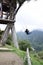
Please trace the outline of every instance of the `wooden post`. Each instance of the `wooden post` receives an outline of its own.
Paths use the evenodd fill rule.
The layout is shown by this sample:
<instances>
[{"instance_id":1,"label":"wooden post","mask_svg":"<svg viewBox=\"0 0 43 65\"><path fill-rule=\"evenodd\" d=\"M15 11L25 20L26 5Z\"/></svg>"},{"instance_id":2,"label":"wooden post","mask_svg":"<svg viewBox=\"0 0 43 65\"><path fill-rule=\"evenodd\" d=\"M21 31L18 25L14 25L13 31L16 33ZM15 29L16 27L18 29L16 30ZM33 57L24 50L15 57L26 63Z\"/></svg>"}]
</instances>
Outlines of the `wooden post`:
<instances>
[{"instance_id":1,"label":"wooden post","mask_svg":"<svg viewBox=\"0 0 43 65\"><path fill-rule=\"evenodd\" d=\"M2 36L1 42L2 46L3 44L4 46L7 39L9 33L10 27L8 24Z\"/></svg>"},{"instance_id":2,"label":"wooden post","mask_svg":"<svg viewBox=\"0 0 43 65\"><path fill-rule=\"evenodd\" d=\"M27 47L27 57L28 65L31 65L31 62L29 54L29 49Z\"/></svg>"},{"instance_id":3,"label":"wooden post","mask_svg":"<svg viewBox=\"0 0 43 65\"><path fill-rule=\"evenodd\" d=\"M19 48L18 44L17 37L15 29L15 25L13 24L11 29L12 39L15 47L18 48Z\"/></svg>"},{"instance_id":4,"label":"wooden post","mask_svg":"<svg viewBox=\"0 0 43 65\"><path fill-rule=\"evenodd\" d=\"M3 16L2 7L2 1L0 4L0 18L4 17Z\"/></svg>"}]
</instances>

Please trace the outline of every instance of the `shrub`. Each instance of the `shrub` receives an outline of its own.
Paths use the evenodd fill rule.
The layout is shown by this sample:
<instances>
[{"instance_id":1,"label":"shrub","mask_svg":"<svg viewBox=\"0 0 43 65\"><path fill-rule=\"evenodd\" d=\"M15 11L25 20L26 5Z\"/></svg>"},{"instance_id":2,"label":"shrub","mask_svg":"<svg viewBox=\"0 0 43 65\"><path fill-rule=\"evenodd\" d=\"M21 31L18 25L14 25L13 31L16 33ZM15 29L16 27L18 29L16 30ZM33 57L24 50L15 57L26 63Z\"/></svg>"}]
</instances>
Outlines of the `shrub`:
<instances>
[{"instance_id":1,"label":"shrub","mask_svg":"<svg viewBox=\"0 0 43 65\"><path fill-rule=\"evenodd\" d=\"M0 30L0 35L3 35L1 34L5 31Z\"/></svg>"},{"instance_id":2,"label":"shrub","mask_svg":"<svg viewBox=\"0 0 43 65\"><path fill-rule=\"evenodd\" d=\"M2 33L5 31L0 30L0 38L1 40Z\"/></svg>"},{"instance_id":3,"label":"shrub","mask_svg":"<svg viewBox=\"0 0 43 65\"><path fill-rule=\"evenodd\" d=\"M28 63L27 56L24 61L24 65L28 65Z\"/></svg>"},{"instance_id":4,"label":"shrub","mask_svg":"<svg viewBox=\"0 0 43 65\"><path fill-rule=\"evenodd\" d=\"M28 47L30 51L31 49L30 42L26 40L22 40L24 41L19 41L19 48L24 51L26 51L27 47Z\"/></svg>"},{"instance_id":5,"label":"shrub","mask_svg":"<svg viewBox=\"0 0 43 65\"><path fill-rule=\"evenodd\" d=\"M38 53L38 55L42 60L43 58L43 51L42 51Z\"/></svg>"},{"instance_id":6,"label":"shrub","mask_svg":"<svg viewBox=\"0 0 43 65\"><path fill-rule=\"evenodd\" d=\"M6 41L6 44L11 45L12 43L12 38L10 34L9 35Z\"/></svg>"}]
</instances>

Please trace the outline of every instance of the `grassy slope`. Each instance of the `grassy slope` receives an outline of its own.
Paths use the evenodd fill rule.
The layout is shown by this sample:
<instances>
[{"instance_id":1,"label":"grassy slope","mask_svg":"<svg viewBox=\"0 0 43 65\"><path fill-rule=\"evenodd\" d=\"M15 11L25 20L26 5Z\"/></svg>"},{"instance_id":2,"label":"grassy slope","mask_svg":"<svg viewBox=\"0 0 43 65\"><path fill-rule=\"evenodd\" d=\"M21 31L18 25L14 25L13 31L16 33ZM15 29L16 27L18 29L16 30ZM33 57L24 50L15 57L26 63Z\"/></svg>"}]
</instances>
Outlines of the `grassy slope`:
<instances>
[{"instance_id":1,"label":"grassy slope","mask_svg":"<svg viewBox=\"0 0 43 65\"><path fill-rule=\"evenodd\" d=\"M30 54L32 65L43 65L43 60L38 57L37 54L33 53L30 53ZM20 50L15 48L15 47L10 46L6 45L6 47L12 49L10 52L14 52L15 53L19 56L24 60L25 55L26 57L26 52ZM26 63L26 65L27 65L27 64Z\"/></svg>"},{"instance_id":2,"label":"grassy slope","mask_svg":"<svg viewBox=\"0 0 43 65\"><path fill-rule=\"evenodd\" d=\"M43 60L36 56L35 55L34 53L30 53L32 65L43 65ZM14 50L10 51L15 53L23 59L24 59L24 58L26 54L26 52L20 50L15 48L16 47L9 46L7 45L5 46L9 48ZM0 31L0 34L1 34L3 33ZM0 35L0 39L1 37L1 35Z\"/></svg>"},{"instance_id":3,"label":"grassy slope","mask_svg":"<svg viewBox=\"0 0 43 65\"><path fill-rule=\"evenodd\" d=\"M26 57L26 52L20 50L14 47L7 45L6 46L6 47L12 49L12 50L10 51L15 53L23 59L24 59L25 55Z\"/></svg>"},{"instance_id":4,"label":"grassy slope","mask_svg":"<svg viewBox=\"0 0 43 65\"><path fill-rule=\"evenodd\" d=\"M43 60L38 58L37 55L35 58L34 54L29 55L31 56L32 65L43 65ZM15 49L15 51L13 50L15 52L22 58L24 59L24 58L26 54L24 51L22 51Z\"/></svg>"},{"instance_id":5,"label":"grassy slope","mask_svg":"<svg viewBox=\"0 0 43 65\"><path fill-rule=\"evenodd\" d=\"M43 65L43 60L38 57L37 55L33 54L29 55L31 56L32 65Z\"/></svg>"}]
</instances>

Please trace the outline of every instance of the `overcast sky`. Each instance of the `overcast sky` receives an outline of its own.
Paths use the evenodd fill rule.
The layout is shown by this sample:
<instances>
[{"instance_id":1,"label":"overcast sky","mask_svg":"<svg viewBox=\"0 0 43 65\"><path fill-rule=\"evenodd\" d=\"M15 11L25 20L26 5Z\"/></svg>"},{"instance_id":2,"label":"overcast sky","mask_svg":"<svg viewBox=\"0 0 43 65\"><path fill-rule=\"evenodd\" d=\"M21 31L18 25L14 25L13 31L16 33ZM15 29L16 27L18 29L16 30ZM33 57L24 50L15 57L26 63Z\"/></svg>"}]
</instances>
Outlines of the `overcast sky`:
<instances>
[{"instance_id":1,"label":"overcast sky","mask_svg":"<svg viewBox=\"0 0 43 65\"><path fill-rule=\"evenodd\" d=\"M35 1L33 0L29 2L25 2L23 6L22 6L18 12L18 13L16 17L16 21L15 25L16 31L24 31L26 28L30 30L31 31L36 29L43 30L43 0L39 0ZM2 29L6 28L4 26L0 25L0 28Z\"/></svg>"}]
</instances>

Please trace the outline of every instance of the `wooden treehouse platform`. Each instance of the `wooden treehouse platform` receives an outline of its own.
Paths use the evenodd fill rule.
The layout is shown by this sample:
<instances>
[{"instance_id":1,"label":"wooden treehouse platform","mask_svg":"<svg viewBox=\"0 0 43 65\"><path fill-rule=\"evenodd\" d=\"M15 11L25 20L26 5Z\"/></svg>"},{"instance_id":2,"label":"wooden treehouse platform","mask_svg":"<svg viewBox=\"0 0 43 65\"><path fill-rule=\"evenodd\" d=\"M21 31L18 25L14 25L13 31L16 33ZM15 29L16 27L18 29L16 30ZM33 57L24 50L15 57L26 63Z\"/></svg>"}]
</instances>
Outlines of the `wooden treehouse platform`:
<instances>
[{"instance_id":1,"label":"wooden treehouse platform","mask_svg":"<svg viewBox=\"0 0 43 65\"><path fill-rule=\"evenodd\" d=\"M14 21L16 20L14 20L2 19L0 17L0 24L8 24L16 22Z\"/></svg>"}]
</instances>

